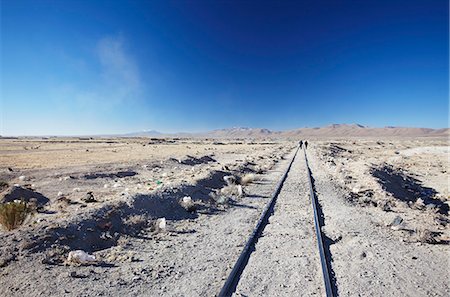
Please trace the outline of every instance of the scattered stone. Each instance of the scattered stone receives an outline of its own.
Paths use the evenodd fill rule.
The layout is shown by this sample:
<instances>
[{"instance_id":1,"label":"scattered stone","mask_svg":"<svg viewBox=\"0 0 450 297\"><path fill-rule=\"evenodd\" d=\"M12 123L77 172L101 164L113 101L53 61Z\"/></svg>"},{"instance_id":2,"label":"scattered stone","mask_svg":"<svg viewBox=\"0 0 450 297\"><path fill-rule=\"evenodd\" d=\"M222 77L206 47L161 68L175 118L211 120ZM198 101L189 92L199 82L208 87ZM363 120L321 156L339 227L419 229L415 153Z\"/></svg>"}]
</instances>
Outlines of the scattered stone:
<instances>
[{"instance_id":1,"label":"scattered stone","mask_svg":"<svg viewBox=\"0 0 450 297\"><path fill-rule=\"evenodd\" d=\"M237 187L238 197L243 197L244 194L243 189L241 185L238 185Z\"/></svg>"},{"instance_id":2,"label":"scattered stone","mask_svg":"<svg viewBox=\"0 0 450 297\"><path fill-rule=\"evenodd\" d=\"M66 262L67 264L78 265L91 264L95 262L96 262L96 257L93 255L91 255L82 250L77 250L69 252Z\"/></svg>"},{"instance_id":3,"label":"scattered stone","mask_svg":"<svg viewBox=\"0 0 450 297\"><path fill-rule=\"evenodd\" d=\"M391 203L389 201L381 200L376 204L383 210L383 211L388 212L392 210Z\"/></svg>"},{"instance_id":4,"label":"scattered stone","mask_svg":"<svg viewBox=\"0 0 450 297\"><path fill-rule=\"evenodd\" d=\"M180 203L180 204L186 211L190 212L194 212L196 210L196 206L192 200L193 199L189 196L184 196L186 197L183 197Z\"/></svg>"},{"instance_id":5,"label":"scattered stone","mask_svg":"<svg viewBox=\"0 0 450 297\"><path fill-rule=\"evenodd\" d=\"M69 273L69 277L76 278L86 278L89 276L85 275L76 273L78 272L72 271L70 272Z\"/></svg>"},{"instance_id":6,"label":"scattered stone","mask_svg":"<svg viewBox=\"0 0 450 297\"><path fill-rule=\"evenodd\" d=\"M163 216L163 218L159 218L156 222L156 230L158 231L162 231L166 230L166 220Z\"/></svg>"},{"instance_id":7,"label":"scattered stone","mask_svg":"<svg viewBox=\"0 0 450 297\"><path fill-rule=\"evenodd\" d=\"M92 192L87 192L87 193L83 200L84 202L89 203L97 202L97 201L94 196Z\"/></svg>"},{"instance_id":8,"label":"scattered stone","mask_svg":"<svg viewBox=\"0 0 450 297\"><path fill-rule=\"evenodd\" d=\"M23 176L19 176L19 180L21 181L25 181L26 180L26 176L22 175Z\"/></svg>"},{"instance_id":9,"label":"scattered stone","mask_svg":"<svg viewBox=\"0 0 450 297\"><path fill-rule=\"evenodd\" d=\"M396 216L390 225L392 230L400 230L403 226L402 227L403 223L403 218L399 217L401 216Z\"/></svg>"},{"instance_id":10,"label":"scattered stone","mask_svg":"<svg viewBox=\"0 0 450 297\"><path fill-rule=\"evenodd\" d=\"M422 198L418 198L416 201L414 207L415 205L415 208L419 209L423 209L425 208L425 204L423 199Z\"/></svg>"},{"instance_id":11,"label":"scattered stone","mask_svg":"<svg viewBox=\"0 0 450 297\"><path fill-rule=\"evenodd\" d=\"M227 205L229 202L230 198L227 196L222 195L219 193L212 192L210 195L211 199L212 198L216 204L221 205Z\"/></svg>"}]
</instances>

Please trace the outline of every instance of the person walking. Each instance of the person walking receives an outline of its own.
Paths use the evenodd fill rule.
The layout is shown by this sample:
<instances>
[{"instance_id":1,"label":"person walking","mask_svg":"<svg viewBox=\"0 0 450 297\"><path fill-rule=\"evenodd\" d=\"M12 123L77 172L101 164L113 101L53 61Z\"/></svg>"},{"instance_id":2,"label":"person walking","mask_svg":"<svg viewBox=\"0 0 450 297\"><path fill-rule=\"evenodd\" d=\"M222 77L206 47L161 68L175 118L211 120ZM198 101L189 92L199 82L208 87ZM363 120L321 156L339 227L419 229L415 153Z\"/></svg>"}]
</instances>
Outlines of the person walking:
<instances>
[{"instance_id":1,"label":"person walking","mask_svg":"<svg viewBox=\"0 0 450 297\"><path fill-rule=\"evenodd\" d=\"M304 142L305 146L305 149L307 149L308 143L307 141Z\"/></svg>"},{"instance_id":2,"label":"person walking","mask_svg":"<svg viewBox=\"0 0 450 297\"><path fill-rule=\"evenodd\" d=\"M301 139L299 142L299 146L301 150L303 143L303 142Z\"/></svg>"}]
</instances>

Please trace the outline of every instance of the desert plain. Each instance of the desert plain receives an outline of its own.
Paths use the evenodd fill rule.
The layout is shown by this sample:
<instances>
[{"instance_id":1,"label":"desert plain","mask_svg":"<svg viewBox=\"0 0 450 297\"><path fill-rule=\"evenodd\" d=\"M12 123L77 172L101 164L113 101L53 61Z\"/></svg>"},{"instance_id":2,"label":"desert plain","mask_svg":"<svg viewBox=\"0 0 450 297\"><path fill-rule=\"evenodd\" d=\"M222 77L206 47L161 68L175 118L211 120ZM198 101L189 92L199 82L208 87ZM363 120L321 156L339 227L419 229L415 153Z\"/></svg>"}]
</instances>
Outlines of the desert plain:
<instances>
[{"instance_id":1,"label":"desert plain","mask_svg":"<svg viewBox=\"0 0 450 297\"><path fill-rule=\"evenodd\" d=\"M0 157L1 203L20 199L34 205L34 212L17 229L0 231L0 296L217 296L298 145L299 137L271 138L185 138L111 137L33 138L0 138ZM308 137L307 154L324 220L323 232L330 257L334 284L339 296L450 296L449 244L449 145L447 137ZM291 285L289 278L264 279L271 284L252 292L252 286L262 280L257 276L249 276L236 292L237 296L275 295ZM95 257L95 262L75 263L68 258L70 251L81 250ZM224 177L232 175L241 182L237 190L228 188ZM295 251L279 248L285 260L293 257ZM298 173L299 183L304 183L305 174ZM292 170L304 170L300 161ZM278 267L266 265L265 269L277 271ZM289 211L293 206L288 203L282 209ZM275 246L269 244L272 253L276 253ZM274 211L282 218L285 213ZM310 278L299 281L309 283Z\"/></svg>"}]
</instances>

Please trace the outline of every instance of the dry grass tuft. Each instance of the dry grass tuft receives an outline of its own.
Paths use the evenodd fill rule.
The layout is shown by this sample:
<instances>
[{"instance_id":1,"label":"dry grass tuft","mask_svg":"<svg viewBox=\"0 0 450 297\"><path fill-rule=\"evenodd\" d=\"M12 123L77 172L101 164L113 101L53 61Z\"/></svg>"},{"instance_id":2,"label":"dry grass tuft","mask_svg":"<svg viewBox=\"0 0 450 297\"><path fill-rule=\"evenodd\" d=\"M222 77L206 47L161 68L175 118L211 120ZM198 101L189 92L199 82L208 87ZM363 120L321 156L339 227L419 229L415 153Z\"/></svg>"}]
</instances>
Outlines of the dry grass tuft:
<instances>
[{"instance_id":1,"label":"dry grass tuft","mask_svg":"<svg viewBox=\"0 0 450 297\"><path fill-rule=\"evenodd\" d=\"M8 188L9 184L6 182L2 180L0 180L0 191L2 191L7 188Z\"/></svg>"},{"instance_id":2,"label":"dry grass tuft","mask_svg":"<svg viewBox=\"0 0 450 297\"><path fill-rule=\"evenodd\" d=\"M0 223L5 229L9 231L17 228L21 225L31 216L33 212L33 208L29 206L27 202L21 201L14 201L6 203L0 205Z\"/></svg>"},{"instance_id":3,"label":"dry grass tuft","mask_svg":"<svg viewBox=\"0 0 450 297\"><path fill-rule=\"evenodd\" d=\"M245 186L255 181L256 179L256 178L255 174L251 173L247 174L245 174L245 175L241 177L240 182L241 185Z\"/></svg>"},{"instance_id":4,"label":"dry grass tuft","mask_svg":"<svg viewBox=\"0 0 450 297\"><path fill-rule=\"evenodd\" d=\"M243 189L241 185L228 185L230 186L226 186L220 189L219 194L219 195L223 196L234 197L240 198L244 196L244 194Z\"/></svg>"},{"instance_id":5,"label":"dry grass tuft","mask_svg":"<svg viewBox=\"0 0 450 297\"><path fill-rule=\"evenodd\" d=\"M422 229L424 230L419 230L418 235L418 241L424 243L434 244L438 242L439 241L435 238L435 234L429 230L427 229Z\"/></svg>"}]
</instances>

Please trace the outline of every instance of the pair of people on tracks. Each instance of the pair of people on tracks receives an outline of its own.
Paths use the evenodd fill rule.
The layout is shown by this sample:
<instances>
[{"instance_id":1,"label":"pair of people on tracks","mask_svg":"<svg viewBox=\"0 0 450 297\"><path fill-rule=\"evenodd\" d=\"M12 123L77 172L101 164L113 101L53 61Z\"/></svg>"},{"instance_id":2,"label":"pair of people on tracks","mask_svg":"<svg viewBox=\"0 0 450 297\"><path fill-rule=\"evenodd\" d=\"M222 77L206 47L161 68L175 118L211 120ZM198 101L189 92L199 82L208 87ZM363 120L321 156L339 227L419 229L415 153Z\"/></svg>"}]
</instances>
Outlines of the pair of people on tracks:
<instances>
[{"instance_id":1,"label":"pair of people on tracks","mask_svg":"<svg viewBox=\"0 0 450 297\"><path fill-rule=\"evenodd\" d=\"M305 148L306 149L307 149L308 143L307 141L303 142L304 141L300 140L299 145L301 149L304 142Z\"/></svg>"}]
</instances>

